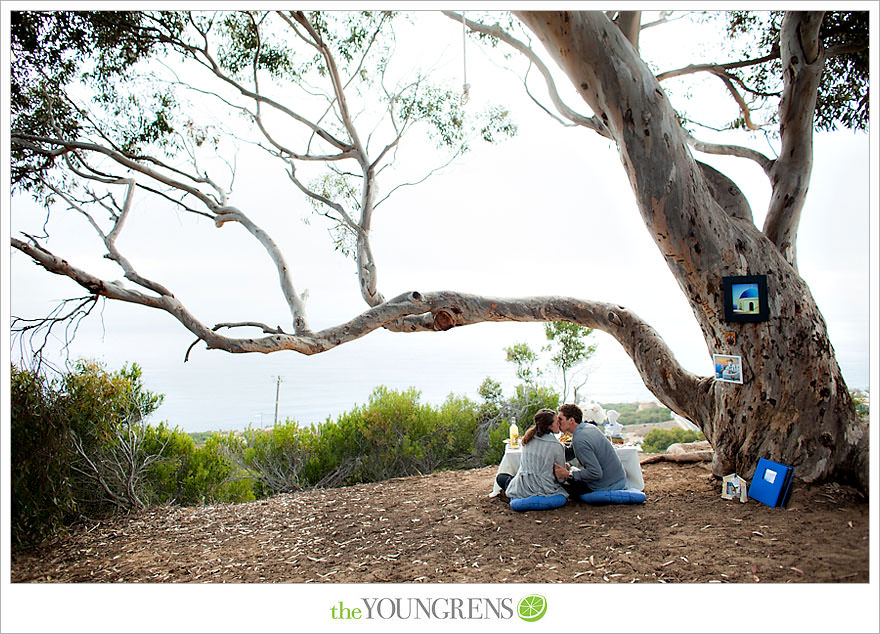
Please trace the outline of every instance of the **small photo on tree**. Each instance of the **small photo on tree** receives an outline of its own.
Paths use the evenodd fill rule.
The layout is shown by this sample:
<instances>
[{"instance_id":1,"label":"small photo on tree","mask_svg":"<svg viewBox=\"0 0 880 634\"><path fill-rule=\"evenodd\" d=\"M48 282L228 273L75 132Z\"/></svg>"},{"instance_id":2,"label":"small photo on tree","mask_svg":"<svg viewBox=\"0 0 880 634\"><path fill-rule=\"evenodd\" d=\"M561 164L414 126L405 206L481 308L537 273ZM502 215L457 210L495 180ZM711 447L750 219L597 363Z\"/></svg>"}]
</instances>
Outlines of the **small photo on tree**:
<instances>
[{"instance_id":1,"label":"small photo on tree","mask_svg":"<svg viewBox=\"0 0 880 634\"><path fill-rule=\"evenodd\" d=\"M715 376L716 380L727 382L743 384L742 365L742 361L740 356L734 355L725 355L713 354L713 360L715 368Z\"/></svg>"},{"instance_id":2,"label":"small photo on tree","mask_svg":"<svg viewBox=\"0 0 880 634\"><path fill-rule=\"evenodd\" d=\"M724 300L725 320L729 322L756 322L768 320L769 314L767 296L767 284L765 275L755 275L753 276L730 276L722 278L722 288Z\"/></svg>"}]
</instances>

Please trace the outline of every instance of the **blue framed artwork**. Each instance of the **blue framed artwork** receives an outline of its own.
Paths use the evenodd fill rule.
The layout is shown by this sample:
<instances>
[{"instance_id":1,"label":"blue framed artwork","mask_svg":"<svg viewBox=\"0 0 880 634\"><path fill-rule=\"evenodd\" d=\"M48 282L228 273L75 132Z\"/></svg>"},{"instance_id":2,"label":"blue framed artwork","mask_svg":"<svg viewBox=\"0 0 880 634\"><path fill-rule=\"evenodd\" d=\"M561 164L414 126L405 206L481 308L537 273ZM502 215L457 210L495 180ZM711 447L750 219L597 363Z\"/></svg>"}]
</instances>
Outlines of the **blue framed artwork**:
<instances>
[{"instance_id":1,"label":"blue framed artwork","mask_svg":"<svg viewBox=\"0 0 880 634\"><path fill-rule=\"evenodd\" d=\"M725 321L730 322L756 322L765 321L769 318L769 314L766 275L753 275L749 276L728 276L722 278L722 289L724 301Z\"/></svg>"}]
</instances>

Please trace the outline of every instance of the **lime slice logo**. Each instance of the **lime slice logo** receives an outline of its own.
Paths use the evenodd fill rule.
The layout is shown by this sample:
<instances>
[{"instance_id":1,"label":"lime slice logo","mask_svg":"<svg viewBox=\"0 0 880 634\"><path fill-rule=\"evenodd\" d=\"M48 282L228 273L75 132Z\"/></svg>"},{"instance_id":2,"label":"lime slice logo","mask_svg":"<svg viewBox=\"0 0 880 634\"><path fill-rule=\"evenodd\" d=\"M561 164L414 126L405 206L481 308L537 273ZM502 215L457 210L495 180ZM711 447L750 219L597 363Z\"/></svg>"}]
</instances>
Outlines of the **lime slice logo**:
<instances>
[{"instance_id":1,"label":"lime slice logo","mask_svg":"<svg viewBox=\"0 0 880 634\"><path fill-rule=\"evenodd\" d=\"M528 595L520 600L517 606L518 617L527 622L534 622L540 620L545 614L547 610L547 603L545 597L538 595Z\"/></svg>"}]
</instances>

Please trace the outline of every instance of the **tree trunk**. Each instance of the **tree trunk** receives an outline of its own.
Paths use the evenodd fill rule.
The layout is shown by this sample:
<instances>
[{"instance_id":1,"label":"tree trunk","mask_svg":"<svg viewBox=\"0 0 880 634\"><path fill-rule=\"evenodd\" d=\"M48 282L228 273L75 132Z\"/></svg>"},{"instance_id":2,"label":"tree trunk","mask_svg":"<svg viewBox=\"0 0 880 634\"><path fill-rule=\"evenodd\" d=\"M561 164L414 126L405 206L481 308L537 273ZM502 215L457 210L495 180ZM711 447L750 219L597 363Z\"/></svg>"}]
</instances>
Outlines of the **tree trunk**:
<instances>
[{"instance_id":1,"label":"tree trunk","mask_svg":"<svg viewBox=\"0 0 880 634\"><path fill-rule=\"evenodd\" d=\"M835 479L868 489L868 428L856 419L854 407L830 344L824 320L808 288L796 270L790 240L780 248L740 213L728 213L729 201L716 201L712 186L689 151L684 133L658 82L621 31L600 12L522 12L517 16L536 34L614 137L644 222L690 304L704 336L709 353L742 355L744 384L709 381L671 400L668 388L652 386L641 363L636 363L646 383L664 404L699 425L714 448L713 472L719 476L733 472L749 478L761 456L795 466L795 477L807 483ZM770 320L757 323L725 323L722 276L767 275ZM809 161L800 161L797 166L808 173L797 181L808 181ZM724 333L734 331L737 344L728 347Z\"/></svg>"}]
</instances>

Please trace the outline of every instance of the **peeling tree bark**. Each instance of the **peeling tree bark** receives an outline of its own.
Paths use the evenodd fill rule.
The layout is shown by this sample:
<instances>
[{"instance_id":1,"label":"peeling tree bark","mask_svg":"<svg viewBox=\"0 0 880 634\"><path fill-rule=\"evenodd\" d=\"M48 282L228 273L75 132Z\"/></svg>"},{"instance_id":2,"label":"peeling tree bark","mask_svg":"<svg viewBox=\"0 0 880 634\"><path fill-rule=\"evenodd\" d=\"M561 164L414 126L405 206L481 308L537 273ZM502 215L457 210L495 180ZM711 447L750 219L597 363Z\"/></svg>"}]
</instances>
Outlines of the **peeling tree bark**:
<instances>
[{"instance_id":1,"label":"peeling tree bark","mask_svg":"<svg viewBox=\"0 0 880 634\"><path fill-rule=\"evenodd\" d=\"M600 12L524 12L516 14L539 38L614 137L645 224L690 303L710 351L743 355L744 385L734 386L712 380L671 407L700 425L714 448L713 473L751 474L759 457L768 457L796 466L796 477L810 483L837 477L868 490L868 429L857 422L851 399L833 353L824 321L807 286L795 270L794 238L810 172L812 119L821 55L814 45L822 15L798 14L786 18L782 47L786 65L786 92L782 108L783 154L771 170L774 186L769 235L758 231L737 194L718 187L726 182L713 171L703 170L690 154L685 134L657 82L624 34ZM724 323L721 276L767 274L771 318L766 323ZM733 350L724 343L724 332L735 331L738 343Z\"/></svg>"}]
</instances>

